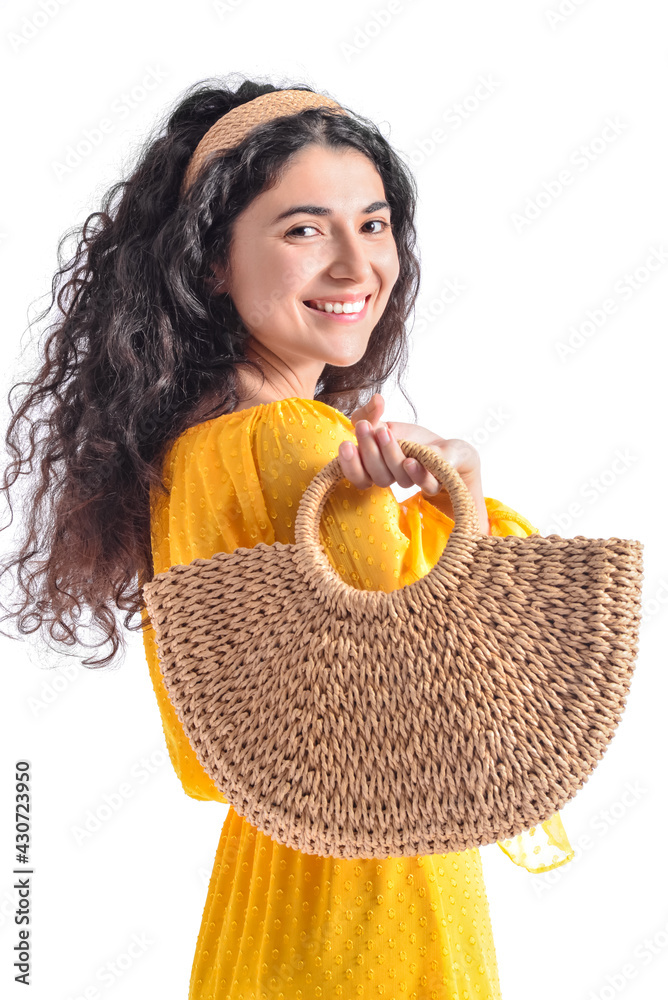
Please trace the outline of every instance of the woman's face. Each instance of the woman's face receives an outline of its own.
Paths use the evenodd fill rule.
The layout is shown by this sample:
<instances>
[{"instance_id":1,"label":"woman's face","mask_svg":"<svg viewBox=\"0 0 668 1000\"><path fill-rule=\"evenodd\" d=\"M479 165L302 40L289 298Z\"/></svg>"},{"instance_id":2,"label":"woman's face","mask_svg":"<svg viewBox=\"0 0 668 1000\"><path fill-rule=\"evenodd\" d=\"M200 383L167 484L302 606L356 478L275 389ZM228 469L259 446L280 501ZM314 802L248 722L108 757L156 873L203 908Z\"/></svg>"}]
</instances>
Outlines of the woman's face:
<instances>
[{"instance_id":1,"label":"woman's face","mask_svg":"<svg viewBox=\"0 0 668 1000\"><path fill-rule=\"evenodd\" d=\"M399 261L382 180L372 161L362 154L349 148L336 150L310 144L292 158L276 186L258 195L234 222L227 275L219 267L213 268L220 282L215 291L228 291L251 336L249 356L258 356L269 363L262 366L273 389L262 391L269 398L314 397L316 384L326 363L343 368L355 363L364 356L371 333L381 317L399 273ZM324 312L313 307L326 303L358 303L364 301L362 313Z\"/></svg>"}]
</instances>

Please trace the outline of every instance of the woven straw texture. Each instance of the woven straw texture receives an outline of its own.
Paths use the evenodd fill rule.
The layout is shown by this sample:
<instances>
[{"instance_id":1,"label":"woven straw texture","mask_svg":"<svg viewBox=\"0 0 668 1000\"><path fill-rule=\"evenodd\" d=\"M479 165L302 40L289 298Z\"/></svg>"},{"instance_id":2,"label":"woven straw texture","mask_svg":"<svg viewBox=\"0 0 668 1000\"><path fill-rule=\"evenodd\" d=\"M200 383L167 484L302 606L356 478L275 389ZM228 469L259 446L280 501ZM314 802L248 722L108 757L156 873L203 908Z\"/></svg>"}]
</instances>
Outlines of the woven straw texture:
<instances>
[{"instance_id":1,"label":"woven straw texture","mask_svg":"<svg viewBox=\"0 0 668 1000\"><path fill-rule=\"evenodd\" d=\"M402 451L425 465L449 492L456 521L440 559L423 579L391 592L356 590L338 576L320 545L318 532L323 503L343 475L337 458L313 478L301 500L295 524L295 545L262 544L171 567L142 587L169 696L197 757L238 814L272 838L303 853L344 858L381 858L462 851L511 837L548 819L579 791L605 753L625 707L637 653L642 577L642 543L634 540L481 535L474 503L458 472L431 449L403 439Z\"/></svg>"},{"instance_id":2,"label":"woven straw texture","mask_svg":"<svg viewBox=\"0 0 668 1000\"><path fill-rule=\"evenodd\" d=\"M333 99L308 91L289 90L273 92L262 95L231 110L224 115L207 131L198 144L190 160L181 185L180 196L183 197L195 179L207 157L238 145L253 128L274 118L296 114L308 108L326 106L346 114L345 110Z\"/></svg>"}]
</instances>

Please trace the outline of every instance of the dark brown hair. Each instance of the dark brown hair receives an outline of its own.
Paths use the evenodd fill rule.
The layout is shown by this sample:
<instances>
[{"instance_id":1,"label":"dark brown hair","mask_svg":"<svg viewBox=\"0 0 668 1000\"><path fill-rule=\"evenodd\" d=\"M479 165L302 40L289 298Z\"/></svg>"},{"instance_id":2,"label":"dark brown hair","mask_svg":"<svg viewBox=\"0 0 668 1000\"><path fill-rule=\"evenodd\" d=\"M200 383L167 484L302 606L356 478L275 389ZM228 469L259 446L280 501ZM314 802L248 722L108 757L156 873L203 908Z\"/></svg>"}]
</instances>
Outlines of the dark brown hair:
<instances>
[{"instance_id":1,"label":"dark brown hair","mask_svg":"<svg viewBox=\"0 0 668 1000\"><path fill-rule=\"evenodd\" d=\"M5 439L11 459L1 489L8 492L19 476L38 466L39 478L21 504L27 524L20 550L1 562L0 577L17 566L10 593L19 595L20 605L1 619L14 618L23 636L42 628L62 646L112 644L107 657L81 661L86 666L107 666L125 639L116 622L116 609L125 612L124 626L134 632L143 627L131 621L144 607L140 586L152 577L149 496L152 487L166 491L161 468L169 445L188 427L230 411L238 405L238 366L247 366L263 377L262 368L243 353L249 335L229 295L211 294L212 261L225 264L234 220L256 196L276 182L289 158L309 144L357 149L374 163L384 183L401 270L363 358L346 369L325 364L314 397L348 415L381 388L396 369L399 383L407 363L406 321L413 308L420 281L414 226L416 191L413 176L375 125L346 108L347 116L319 107L267 122L201 172L184 200L179 200L179 188L192 151L209 127L228 110L280 87L246 80L235 91L210 78L191 86L145 143L130 177L109 187L100 209L60 239L50 305L32 322L41 322L57 307L39 350L41 366L31 381L14 383L8 395L12 415ZM81 609L87 608L100 641L83 643ZM73 236L77 246L65 263L64 243ZM11 396L21 386L27 387L16 411ZM288 89L313 89L299 84Z\"/></svg>"}]
</instances>

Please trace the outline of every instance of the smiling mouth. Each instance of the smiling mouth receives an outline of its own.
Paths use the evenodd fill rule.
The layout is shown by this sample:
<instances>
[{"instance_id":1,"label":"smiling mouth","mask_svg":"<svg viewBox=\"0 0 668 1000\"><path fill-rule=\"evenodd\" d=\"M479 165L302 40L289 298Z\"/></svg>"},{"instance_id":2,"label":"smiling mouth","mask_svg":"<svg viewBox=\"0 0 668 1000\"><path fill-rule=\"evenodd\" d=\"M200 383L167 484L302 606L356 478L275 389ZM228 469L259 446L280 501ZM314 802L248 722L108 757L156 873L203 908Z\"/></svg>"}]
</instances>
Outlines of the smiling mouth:
<instances>
[{"instance_id":1,"label":"smiling mouth","mask_svg":"<svg viewBox=\"0 0 668 1000\"><path fill-rule=\"evenodd\" d=\"M323 312L327 315L359 315L365 311L372 294L370 292L365 298L363 308L358 312L344 312L336 313L319 308L313 303L313 300L303 300L303 304L308 308L314 311ZM331 301L337 301L336 299Z\"/></svg>"}]
</instances>

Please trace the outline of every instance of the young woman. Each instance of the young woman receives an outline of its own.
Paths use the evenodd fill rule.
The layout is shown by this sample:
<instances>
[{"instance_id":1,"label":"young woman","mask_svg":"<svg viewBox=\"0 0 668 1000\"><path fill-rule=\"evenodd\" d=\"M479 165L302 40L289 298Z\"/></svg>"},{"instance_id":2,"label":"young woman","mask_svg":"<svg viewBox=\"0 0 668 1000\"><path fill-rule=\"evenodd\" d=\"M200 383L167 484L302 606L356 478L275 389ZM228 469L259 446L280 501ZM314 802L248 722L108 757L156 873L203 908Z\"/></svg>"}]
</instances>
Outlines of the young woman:
<instances>
[{"instance_id":1,"label":"young woman","mask_svg":"<svg viewBox=\"0 0 668 1000\"><path fill-rule=\"evenodd\" d=\"M126 611L125 627L137 613L170 757L187 795L227 802L194 754L167 694L140 588L155 572L242 546L294 542L294 519L302 492L317 472L338 455L344 476L324 505L320 537L330 562L354 587L389 591L421 578L436 564L453 526L449 498L426 468L405 461L398 437L430 445L458 470L476 503L483 532L528 536L537 529L509 506L483 495L479 455L468 443L417 425L386 420L381 390L391 374L406 365L406 327L420 282L414 230L415 186L409 171L373 123L304 86L280 89L248 80L234 92L214 80L192 86L146 146L131 177L111 187L100 210L85 221L75 255L57 274L59 313L50 330L43 364L10 422L6 441L17 457L5 473L5 490L39 451L41 481L29 504L25 542L15 561L23 604L14 614L23 633L48 625L51 636L68 645L79 642L79 611L83 604L112 652L85 665L106 665L123 642L114 611ZM294 851L263 835L229 806L210 881L190 981L189 1000L385 997L497 1000L501 992L479 851L367 861L311 856ZM558 815L500 845L513 861L532 872L544 872L573 858L571 847ZM394 483L421 489L400 505L389 488ZM23 420L32 431L27 448L17 436ZM36 419L47 404L47 421Z\"/></svg>"}]
</instances>

